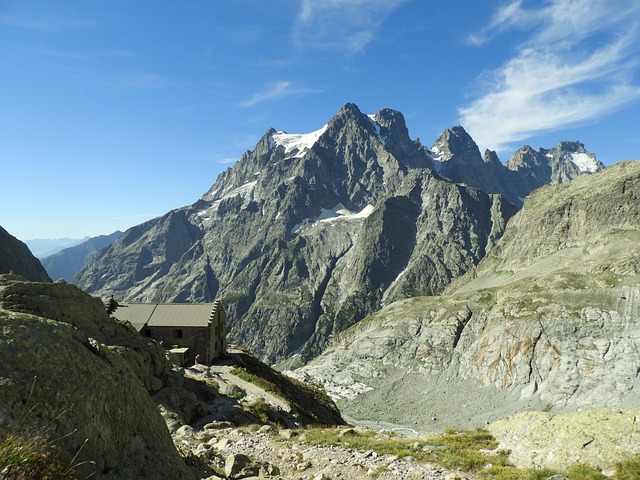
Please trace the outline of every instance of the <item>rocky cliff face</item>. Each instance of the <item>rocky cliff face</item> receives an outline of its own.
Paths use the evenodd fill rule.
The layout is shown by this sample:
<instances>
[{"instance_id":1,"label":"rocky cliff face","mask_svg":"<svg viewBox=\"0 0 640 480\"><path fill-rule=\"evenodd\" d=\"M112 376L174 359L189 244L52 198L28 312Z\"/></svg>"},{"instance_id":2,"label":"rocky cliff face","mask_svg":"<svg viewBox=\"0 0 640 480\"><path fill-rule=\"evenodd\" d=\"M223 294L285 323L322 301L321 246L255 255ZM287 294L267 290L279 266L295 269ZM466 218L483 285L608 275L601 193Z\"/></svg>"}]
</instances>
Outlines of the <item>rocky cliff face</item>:
<instances>
[{"instance_id":1,"label":"rocky cliff face","mask_svg":"<svg viewBox=\"0 0 640 480\"><path fill-rule=\"evenodd\" d=\"M30 251L26 244L14 237L0 226L0 273L8 274L13 273L33 281L51 282L51 280L43 267L39 261Z\"/></svg>"},{"instance_id":2,"label":"rocky cliff face","mask_svg":"<svg viewBox=\"0 0 640 480\"><path fill-rule=\"evenodd\" d=\"M140 301L198 301L222 298L230 313L232 341L242 343L271 362L281 361L297 351L303 360L318 354L331 336L378 309L384 302L422 292L436 292L477 263L494 244L515 208L500 197L447 181L432 173L433 162L418 142L411 142L401 113L386 109L373 116L363 115L355 105L347 104L323 129L302 136L269 130L252 152L247 152L234 167L224 172L199 202L129 230L91 262L76 278L82 288L100 295Z\"/></svg>"},{"instance_id":3,"label":"rocky cliff face","mask_svg":"<svg viewBox=\"0 0 640 480\"><path fill-rule=\"evenodd\" d=\"M452 425L478 426L517 411L535 409L559 412L606 407L637 407L640 401L640 381L638 373L640 337L636 328L640 312L640 162L621 162L595 175L578 178L570 183L542 188L528 198L522 210L511 219L502 238L477 267L450 285L442 296L415 298L395 302L340 335L329 350L297 373L323 382L329 391L345 400L342 407L348 415L373 417L427 428Z\"/></svg>"}]
</instances>

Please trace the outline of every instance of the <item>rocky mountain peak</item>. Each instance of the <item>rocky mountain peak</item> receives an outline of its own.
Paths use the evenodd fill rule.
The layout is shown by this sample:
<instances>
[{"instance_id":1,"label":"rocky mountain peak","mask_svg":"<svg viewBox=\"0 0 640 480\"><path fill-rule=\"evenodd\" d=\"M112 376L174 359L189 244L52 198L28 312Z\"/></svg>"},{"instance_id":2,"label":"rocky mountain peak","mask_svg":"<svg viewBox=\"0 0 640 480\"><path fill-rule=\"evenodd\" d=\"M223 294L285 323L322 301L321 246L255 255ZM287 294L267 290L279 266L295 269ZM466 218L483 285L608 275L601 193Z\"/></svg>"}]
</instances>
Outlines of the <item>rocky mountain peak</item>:
<instances>
[{"instance_id":1,"label":"rocky mountain peak","mask_svg":"<svg viewBox=\"0 0 640 480\"><path fill-rule=\"evenodd\" d=\"M594 173L603 169L604 165L596 159L595 154L587 151L582 143L577 142L561 141L556 148L548 149L540 148L536 150L527 145L517 150L505 166L509 169L520 173L526 177L530 177L537 183L536 187L546 184L562 183L571 180L584 173Z\"/></svg>"},{"instance_id":2,"label":"rocky mountain peak","mask_svg":"<svg viewBox=\"0 0 640 480\"><path fill-rule=\"evenodd\" d=\"M376 134L376 128L374 124L372 124L370 117L361 112L357 105L351 103L347 103L339 110L333 118L331 118L327 125L327 132L332 136L340 136L340 131L348 132L361 129L372 134Z\"/></svg>"},{"instance_id":3,"label":"rocky mountain peak","mask_svg":"<svg viewBox=\"0 0 640 480\"><path fill-rule=\"evenodd\" d=\"M483 159L485 164L502 165L496 152L491 150L485 150L485 151Z\"/></svg>"},{"instance_id":4,"label":"rocky mountain peak","mask_svg":"<svg viewBox=\"0 0 640 480\"><path fill-rule=\"evenodd\" d=\"M393 134L402 137L408 137L409 134L406 125L404 117L402 113L396 110L386 108L381 110L373 116L373 120L379 125Z\"/></svg>"},{"instance_id":5,"label":"rocky mountain peak","mask_svg":"<svg viewBox=\"0 0 640 480\"><path fill-rule=\"evenodd\" d=\"M482 162L482 158L479 149L477 145L463 127L458 125L450 129L446 129L440 137L436 141L431 150L435 154L433 159L441 162L450 161L470 163Z\"/></svg>"},{"instance_id":6,"label":"rocky mountain peak","mask_svg":"<svg viewBox=\"0 0 640 480\"><path fill-rule=\"evenodd\" d=\"M202 200L131 230L100 254L75 279L91 293L133 301L209 301L221 297L228 308L233 341L245 344L271 363L285 359L299 351L298 361L317 354L333 335L379 308L382 303L416 294L435 292L476 264L501 236L504 225L529 192L543 183L503 166L494 151L486 153L484 161L476 144L461 125L444 131L431 150L410 138L402 113L386 108L373 115L363 114L355 104L347 103L319 129L309 133L297 134L269 129L252 151L247 151L237 163L221 174ZM538 154L527 147L534 160L549 162L548 151Z\"/></svg>"},{"instance_id":7,"label":"rocky mountain peak","mask_svg":"<svg viewBox=\"0 0 640 480\"><path fill-rule=\"evenodd\" d=\"M569 141L560 141L558 145L557 149L568 152L572 153L585 152L584 144L578 141L573 142Z\"/></svg>"},{"instance_id":8,"label":"rocky mountain peak","mask_svg":"<svg viewBox=\"0 0 640 480\"><path fill-rule=\"evenodd\" d=\"M517 171L522 168L532 168L539 165L544 156L537 153L530 145L525 145L516 151L506 165L509 169Z\"/></svg>"}]
</instances>

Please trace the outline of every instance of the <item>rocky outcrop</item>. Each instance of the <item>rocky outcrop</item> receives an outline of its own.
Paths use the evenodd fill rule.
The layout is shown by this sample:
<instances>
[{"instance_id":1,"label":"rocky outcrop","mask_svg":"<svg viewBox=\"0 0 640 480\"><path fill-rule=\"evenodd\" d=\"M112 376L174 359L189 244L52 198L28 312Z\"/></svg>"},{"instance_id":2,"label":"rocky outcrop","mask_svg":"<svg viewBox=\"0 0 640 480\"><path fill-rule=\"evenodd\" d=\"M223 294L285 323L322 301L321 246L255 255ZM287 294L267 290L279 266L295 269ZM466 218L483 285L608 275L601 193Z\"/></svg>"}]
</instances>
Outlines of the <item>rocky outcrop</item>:
<instances>
[{"instance_id":1,"label":"rocky outcrop","mask_svg":"<svg viewBox=\"0 0 640 480\"><path fill-rule=\"evenodd\" d=\"M0 274L16 274L33 281L49 282L51 281L46 271L38 260L30 251L26 244L14 237L0 226Z\"/></svg>"},{"instance_id":2,"label":"rocky outcrop","mask_svg":"<svg viewBox=\"0 0 640 480\"><path fill-rule=\"evenodd\" d=\"M622 410L602 409L558 415L541 412L523 412L512 417L491 424L488 428L500 443L500 448L510 451L510 460L519 468L548 468L565 470L575 463L580 463L601 469L603 473L610 476L614 474L616 463L626 459L631 459L640 455L640 410Z\"/></svg>"},{"instance_id":3,"label":"rocky outcrop","mask_svg":"<svg viewBox=\"0 0 640 480\"><path fill-rule=\"evenodd\" d=\"M528 198L522 210L509 222L504 235L478 266L448 287L442 296L405 299L391 304L338 336L332 347L319 358L297 372L300 377L322 382L334 398L344 398L340 405L350 417L364 417L419 426L424 429L454 425L479 426L518 411L535 409L559 412L609 407L637 407L640 403L640 381L638 374L640 338L636 327L640 314L640 162L622 162L594 175L581 177L569 183L539 190Z\"/></svg>"},{"instance_id":4,"label":"rocky outcrop","mask_svg":"<svg viewBox=\"0 0 640 480\"><path fill-rule=\"evenodd\" d=\"M0 308L7 310L35 315L54 321L71 325L85 336L110 347L111 351L117 352L128 361L130 367L137 375L143 384L152 392L160 389L168 378L170 365L167 361L164 349L152 340L143 338L131 327L109 317L101 300L87 295L77 287L62 281L51 283L28 282L18 276L0 276Z\"/></svg>"},{"instance_id":5,"label":"rocky outcrop","mask_svg":"<svg viewBox=\"0 0 640 480\"><path fill-rule=\"evenodd\" d=\"M0 436L7 432L27 432L55 440L69 466L73 465L78 478L90 476L97 478L203 478L213 473L205 460L183 448L182 435L193 428L189 425L244 425L270 423L296 428L308 425L340 425L344 422L335 404L321 391L284 376L244 352L236 352L225 358L225 364L214 366L196 365L187 369L171 365L165 349L153 340L142 337L130 326L108 316L101 301L62 281L51 283L30 282L16 275L0 275L0 385ZM230 373L234 367L243 371L245 380Z\"/></svg>"},{"instance_id":6,"label":"rocky outcrop","mask_svg":"<svg viewBox=\"0 0 640 480\"><path fill-rule=\"evenodd\" d=\"M38 431L50 438L66 455L69 466L74 466L78 479L91 475L95 478L195 478L174 447L165 424L140 377L140 373L146 369L135 370L121 348L107 345L89 336L71 322L55 320L27 313L21 313L2 308L0 312L0 361L2 365L0 397L0 426L4 429ZM7 282L12 283L13 279L4 278L2 286L3 303L13 295L6 292Z\"/></svg>"}]
</instances>

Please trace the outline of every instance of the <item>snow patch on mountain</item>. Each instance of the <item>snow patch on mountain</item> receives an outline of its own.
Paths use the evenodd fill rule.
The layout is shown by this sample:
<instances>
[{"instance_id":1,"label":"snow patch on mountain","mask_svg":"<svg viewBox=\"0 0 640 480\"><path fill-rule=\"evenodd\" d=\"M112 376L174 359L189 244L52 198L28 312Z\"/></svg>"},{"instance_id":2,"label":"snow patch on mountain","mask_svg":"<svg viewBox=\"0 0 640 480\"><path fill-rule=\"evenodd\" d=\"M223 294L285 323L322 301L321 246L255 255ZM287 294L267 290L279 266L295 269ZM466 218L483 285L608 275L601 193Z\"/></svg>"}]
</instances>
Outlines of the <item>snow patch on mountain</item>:
<instances>
[{"instance_id":1,"label":"snow patch on mountain","mask_svg":"<svg viewBox=\"0 0 640 480\"><path fill-rule=\"evenodd\" d=\"M322 128L313 132L305 134L288 134L284 131L280 131L272 135L272 138L275 145L284 147L286 155L293 153L293 158L301 158L315 143L318 139L327 129L327 125L324 125Z\"/></svg>"},{"instance_id":2,"label":"snow patch on mountain","mask_svg":"<svg viewBox=\"0 0 640 480\"><path fill-rule=\"evenodd\" d=\"M582 172L594 173L599 170L599 166L595 159L591 156L585 153L571 153L571 160L578 168Z\"/></svg>"},{"instance_id":3,"label":"snow patch on mountain","mask_svg":"<svg viewBox=\"0 0 640 480\"><path fill-rule=\"evenodd\" d=\"M319 216L312 218L308 218L293 227L292 232L294 234L303 233L303 229L305 230L321 223L329 223L341 220L349 221L350 220L367 218L374 211L374 207L372 205L368 205L359 212L353 212L347 209L340 203L331 209L321 209L321 212Z\"/></svg>"},{"instance_id":4,"label":"snow patch on mountain","mask_svg":"<svg viewBox=\"0 0 640 480\"><path fill-rule=\"evenodd\" d=\"M391 290L404 275L407 270L406 267L403 271L402 270L389 286L385 292L383 294L382 299L382 303L385 304L388 296Z\"/></svg>"},{"instance_id":5,"label":"snow patch on mountain","mask_svg":"<svg viewBox=\"0 0 640 480\"><path fill-rule=\"evenodd\" d=\"M241 196L246 199L250 196L257 183L258 180L246 183L230 191L197 213L197 217L202 221L208 220L212 218L212 214L217 210L220 203L224 200L238 196ZM218 193L218 189L212 193L211 197Z\"/></svg>"},{"instance_id":6,"label":"snow patch on mountain","mask_svg":"<svg viewBox=\"0 0 640 480\"><path fill-rule=\"evenodd\" d=\"M375 115L370 114L366 116L370 119L370 120L374 127L376 131L376 135L379 140L386 146L387 137L382 135L381 132L381 127L375 119Z\"/></svg>"}]
</instances>

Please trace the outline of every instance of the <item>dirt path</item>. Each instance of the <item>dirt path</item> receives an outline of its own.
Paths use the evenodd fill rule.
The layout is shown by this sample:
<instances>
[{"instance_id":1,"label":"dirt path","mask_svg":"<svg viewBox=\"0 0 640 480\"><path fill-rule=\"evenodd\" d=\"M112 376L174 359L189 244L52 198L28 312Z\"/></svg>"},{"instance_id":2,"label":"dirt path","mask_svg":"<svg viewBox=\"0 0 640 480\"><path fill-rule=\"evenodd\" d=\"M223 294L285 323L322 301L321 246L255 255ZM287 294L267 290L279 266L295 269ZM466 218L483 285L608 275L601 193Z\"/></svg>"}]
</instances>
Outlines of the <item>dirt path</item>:
<instances>
[{"instance_id":1,"label":"dirt path","mask_svg":"<svg viewBox=\"0 0 640 480\"><path fill-rule=\"evenodd\" d=\"M211 365L209 373L223 381L227 389L234 385L240 388L249 395L253 395L257 398L262 398L266 402L278 408L290 413L291 411L291 405L286 401L278 397L266 390L231 373L233 367L225 365ZM208 367L202 367L201 371L204 373Z\"/></svg>"}]
</instances>

